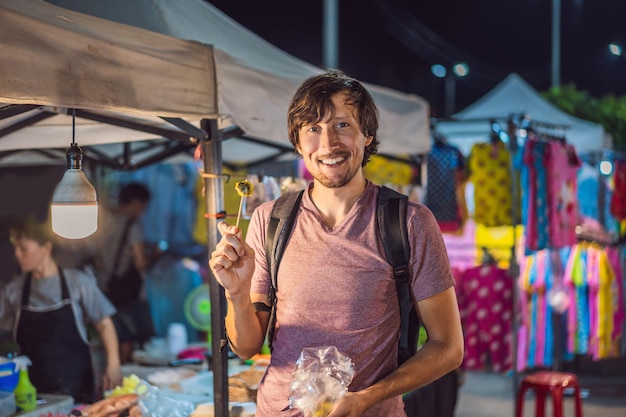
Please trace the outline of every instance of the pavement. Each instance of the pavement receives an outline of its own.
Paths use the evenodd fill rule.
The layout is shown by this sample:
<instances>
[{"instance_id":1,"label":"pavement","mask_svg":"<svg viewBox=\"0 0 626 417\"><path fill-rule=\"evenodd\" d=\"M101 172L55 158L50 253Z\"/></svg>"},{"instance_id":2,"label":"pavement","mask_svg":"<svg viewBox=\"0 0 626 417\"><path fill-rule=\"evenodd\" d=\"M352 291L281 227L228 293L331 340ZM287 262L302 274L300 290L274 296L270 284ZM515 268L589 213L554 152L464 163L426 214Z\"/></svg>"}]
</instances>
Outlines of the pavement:
<instances>
[{"instance_id":1,"label":"pavement","mask_svg":"<svg viewBox=\"0 0 626 417\"><path fill-rule=\"evenodd\" d=\"M461 386L455 414L455 417L515 417L515 406L514 377L488 372L467 372L465 376L465 383ZM579 382L581 386L583 409L583 417L626 417L626 375L605 377L578 375ZM525 399L523 417L535 417L535 402L533 394L528 394ZM564 403L564 417L574 416L574 398L566 392ZM553 416L552 400L546 399L546 416Z\"/></svg>"}]
</instances>

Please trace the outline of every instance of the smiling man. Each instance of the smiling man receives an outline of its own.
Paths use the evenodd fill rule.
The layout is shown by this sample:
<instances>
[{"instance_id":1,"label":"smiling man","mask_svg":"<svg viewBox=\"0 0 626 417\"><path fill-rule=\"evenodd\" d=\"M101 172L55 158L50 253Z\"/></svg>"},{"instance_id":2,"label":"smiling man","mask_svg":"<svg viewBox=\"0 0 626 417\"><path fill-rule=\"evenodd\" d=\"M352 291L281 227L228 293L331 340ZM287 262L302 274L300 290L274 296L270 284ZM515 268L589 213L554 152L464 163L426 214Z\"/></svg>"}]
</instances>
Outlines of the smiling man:
<instances>
[{"instance_id":1,"label":"smiling man","mask_svg":"<svg viewBox=\"0 0 626 417\"><path fill-rule=\"evenodd\" d=\"M410 265L411 295L420 318L430 335L426 345L398 368L398 348L400 316L393 272L383 253L376 222L377 197L380 187L364 178L363 167L378 148L378 115L372 97L362 84L338 71L330 71L306 80L297 91L289 107L288 122L290 139L314 179L304 194L277 275L278 282L276 320L270 366L259 387L257 399L257 416L302 416L300 410L290 407L289 398L295 364L303 348L333 346L353 360L356 372L347 394L335 404L329 416L405 416L401 395L435 380L460 365L463 353L463 341L453 281L443 240L434 217L425 206L409 202L406 219L411 249ZM228 304L226 326L232 349L242 358L249 358L261 350L268 326L271 277L266 260L265 233L274 201L258 207L253 215L245 242L239 229L223 222L218 225L222 238L208 262L216 278L224 288Z\"/></svg>"}]
</instances>

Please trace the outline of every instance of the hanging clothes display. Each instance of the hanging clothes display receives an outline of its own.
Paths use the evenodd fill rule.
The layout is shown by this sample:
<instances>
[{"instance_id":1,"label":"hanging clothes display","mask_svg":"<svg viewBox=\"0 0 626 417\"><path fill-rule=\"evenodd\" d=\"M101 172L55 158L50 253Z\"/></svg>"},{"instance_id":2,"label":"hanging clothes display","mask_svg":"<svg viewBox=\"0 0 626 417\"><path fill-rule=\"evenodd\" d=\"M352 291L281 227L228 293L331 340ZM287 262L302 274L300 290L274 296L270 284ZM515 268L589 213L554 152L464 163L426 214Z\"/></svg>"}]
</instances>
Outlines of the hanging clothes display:
<instances>
[{"instance_id":1,"label":"hanging clothes display","mask_svg":"<svg viewBox=\"0 0 626 417\"><path fill-rule=\"evenodd\" d=\"M474 219L477 224L482 224L486 226L500 226L512 224L512 200L510 166L511 160L510 153L505 144L499 141L488 143L477 143L472 146L469 162L470 180L474 185Z\"/></svg>"},{"instance_id":2,"label":"hanging clothes display","mask_svg":"<svg viewBox=\"0 0 626 417\"><path fill-rule=\"evenodd\" d=\"M540 250L548 248L559 248L576 244L576 237L575 230L578 220L577 176L581 163L573 147L562 138L551 137L530 132L523 148L521 161L516 162L522 173L522 222L525 227L525 243L528 250Z\"/></svg>"},{"instance_id":3,"label":"hanging clothes display","mask_svg":"<svg viewBox=\"0 0 626 417\"><path fill-rule=\"evenodd\" d=\"M617 344L621 337L621 331L624 317L621 275L616 273L619 262L613 254L613 262L608 255L609 251L595 243L582 242L570 247L565 247L555 251L544 250L536 252L524 258L519 279L521 309L520 342L518 353L518 369L554 366L555 349L563 348L559 352L560 356L566 360L572 359L574 355L587 355L596 360L619 356L620 352ZM562 327L554 328L553 313L564 313ZM563 289L565 296L557 295L557 289ZM563 341L555 340L555 335L563 335ZM561 278L559 270L564 271Z\"/></svg>"},{"instance_id":4,"label":"hanging clothes display","mask_svg":"<svg viewBox=\"0 0 626 417\"><path fill-rule=\"evenodd\" d=\"M577 192L577 172L581 164L573 146L561 140L551 140L547 146L546 160L548 179L548 203L549 237L550 246L554 248L569 246L576 244L576 236L575 229L578 219Z\"/></svg>"},{"instance_id":5,"label":"hanging clothes display","mask_svg":"<svg viewBox=\"0 0 626 417\"><path fill-rule=\"evenodd\" d=\"M458 148L447 143L442 137L435 140L432 148L428 155L428 183L425 195L424 204L431 210L437 221L442 232L453 232L459 230L467 216L467 212L462 187L465 181L465 159Z\"/></svg>"},{"instance_id":6,"label":"hanging clothes display","mask_svg":"<svg viewBox=\"0 0 626 417\"><path fill-rule=\"evenodd\" d=\"M536 367L550 367L554 364L555 350L555 331L552 318L555 312L554 305L550 302L555 290L560 287L560 277L558 272L564 269L568 259L570 248L563 248L555 253L553 258L550 251L546 250L538 251L524 258L520 262L521 267L519 279L521 319L518 337L520 343L518 349L518 370Z\"/></svg>"},{"instance_id":7,"label":"hanging clothes display","mask_svg":"<svg viewBox=\"0 0 626 417\"><path fill-rule=\"evenodd\" d=\"M564 280L569 293L570 302L567 314L567 347L568 353L589 355L595 360L613 357L618 353L617 341L620 336L623 320L623 304L621 286L621 279L615 272L615 268L611 262L605 249L594 243L583 242L574 246L568 262Z\"/></svg>"},{"instance_id":8,"label":"hanging clothes display","mask_svg":"<svg viewBox=\"0 0 626 417\"><path fill-rule=\"evenodd\" d=\"M500 268L493 262L488 262L482 265L464 270L457 283L457 291L464 331L465 347L464 368L470 370L484 370L488 368L497 372L508 371L512 367L511 346L512 341L513 287L513 281L507 271Z\"/></svg>"}]
</instances>

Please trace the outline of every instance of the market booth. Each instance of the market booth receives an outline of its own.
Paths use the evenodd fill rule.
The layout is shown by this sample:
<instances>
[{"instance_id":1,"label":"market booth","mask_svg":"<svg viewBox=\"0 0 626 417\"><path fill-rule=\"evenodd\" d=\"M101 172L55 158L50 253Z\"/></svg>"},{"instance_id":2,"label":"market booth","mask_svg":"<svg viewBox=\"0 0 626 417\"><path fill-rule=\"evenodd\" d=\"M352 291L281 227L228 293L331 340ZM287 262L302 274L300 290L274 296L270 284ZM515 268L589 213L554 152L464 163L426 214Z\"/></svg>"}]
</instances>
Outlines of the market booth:
<instances>
[{"instance_id":1,"label":"market booth","mask_svg":"<svg viewBox=\"0 0 626 417\"><path fill-rule=\"evenodd\" d=\"M64 9L42 1L0 0L0 35L3 39L3 59L0 62L0 152L12 162L3 168L11 172L13 164L29 165L17 151L33 148L37 156L63 161L63 153L70 143L72 113L76 113L76 141L85 151L88 166L90 162L128 171L174 154L202 150L201 180L205 190L205 241L209 251L216 245L216 213L223 211L223 172L224 155L234 167L279 157L290 150L286 134L285 115L288 101L296 87L309 76L322 71L293 58L246 31L224 16L220 16L206 1L167 2L140 2L152 8L137 13L126 13L127 2L76 2L76 6L95 8L89 12L95 14L117 11L128 18L154 17L153 22L170 22L162 27L147 27L158 31L174 30L171 22L162 16L176 16L177 32L162 34ZM391 154L428 151L428 105L421 98L368 84L381 112L381 134L385 139L382 152ZM227 354L212 356L215 415L227 415ZM225 311L218 285L211 285L211 322L222 323ZM222 326L212 326L212 350L218 353ZM186 32L214 33L215 39L199 38ZM207 17L211 14L219 30L207 30ZM236 42L218 49L220 42ZM221 41L217 35L228 34Z\"/></svg>"},{"instance_id":2,"label":"market booth","mask_svg":"<svg viewBox=\"0 0 626 417\"><path fill-rule=\"evenodd\" d=\"M457 292L464 324L466 345L464 369L476 372L513 373L517 388L518 379L538 369L575 372L586 390L584 376L604 376L606 387L614 384L612 377L622 374L626 364L624 340L624 214L622 208L624 155L611 149L611 139L600 125L566 115L544 99L518 75L512 74L475 103L448 119L436 120L433 131L433 147L428 155L429 187L438 192L425 198L440 223L457 282Z\"/></svg>"}]
</instances>

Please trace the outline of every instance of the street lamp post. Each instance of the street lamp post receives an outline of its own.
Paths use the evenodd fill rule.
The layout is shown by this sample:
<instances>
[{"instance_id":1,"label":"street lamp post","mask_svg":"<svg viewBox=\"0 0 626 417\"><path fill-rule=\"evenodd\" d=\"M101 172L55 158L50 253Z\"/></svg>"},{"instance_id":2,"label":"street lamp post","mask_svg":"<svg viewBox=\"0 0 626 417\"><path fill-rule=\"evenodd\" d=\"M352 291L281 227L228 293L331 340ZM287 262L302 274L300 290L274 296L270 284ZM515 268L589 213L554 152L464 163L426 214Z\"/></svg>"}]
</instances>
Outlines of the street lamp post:
<instances>
[{"instance_id":1,"label":"street lamp post","mask_svg":"<svg viewBox=\"0 0 626 417\"><path fill-rule=\"evenodd\" d=\"M444 111L445 117L448 117L455 113L456 89L456 79L458 78L467 76L469 72L469 68L467 64L463 63L458 63L453 65L451 70L446 69L446 67L440 64L436 64L431 67L431 71L437 78L444 78Z\"/></svg>"}]
</instances>

